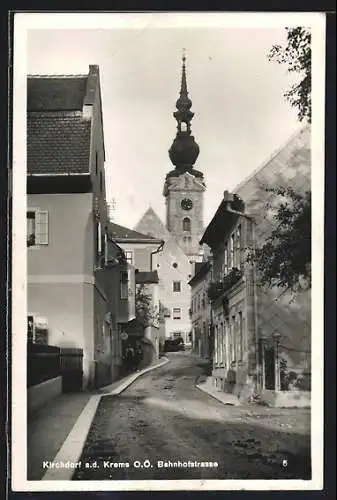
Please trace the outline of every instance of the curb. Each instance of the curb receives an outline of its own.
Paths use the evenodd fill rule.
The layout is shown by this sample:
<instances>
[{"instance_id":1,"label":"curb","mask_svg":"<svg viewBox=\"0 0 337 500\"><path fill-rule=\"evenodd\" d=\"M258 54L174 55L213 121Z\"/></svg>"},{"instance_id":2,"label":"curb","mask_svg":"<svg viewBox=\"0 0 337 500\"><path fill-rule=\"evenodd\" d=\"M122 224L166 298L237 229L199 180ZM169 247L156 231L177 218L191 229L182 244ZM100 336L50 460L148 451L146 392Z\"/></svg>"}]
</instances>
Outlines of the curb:
<instances>
[{"instance_id":1,"label":"curb","mask_svg":"<svg viewBox=\"0 0 337 500\"><path fill-rule=\"evenodd\" d=\"M225 405L232 406L240 406L240 402L233 399L233 402L228 401L226 403L220 395L218 396L217 394L207 390L200 385L195 385L196 388L213 398Z\"/></svg>"},{"instance_id":2,"label":"curb","mask_svg":"<svg viewBox=\"0 0 337 500\"><path fill-rule=\"evenodd\" d=\"M120 394L133 383L136 379L150 371L163 366L169 362L169 361L170 360L165 357L162 362L158 363L155 365L150 366L140 371L135 373L131 376L119 386L111 391L100 395L102 397L114 395L118 395Z\"/></svg>"},{"instance_id":3,"label":"curb","mask_svg":"<svg viewBox=\"0 0 337 500\"><path fill-rule=\"evenodd\" d=\"M91 425L96 413L99 404L102 397L120 394L138 378L148 372L163 366L170 361L165 357L164 360L156 365L150 366L136 373L115 389L105 394L95 395L91 396L88 402L81 413L57 454L51 462L55 466L48 469L41 480L71 480L81 456Z\"/></svg>"}]
</instances>

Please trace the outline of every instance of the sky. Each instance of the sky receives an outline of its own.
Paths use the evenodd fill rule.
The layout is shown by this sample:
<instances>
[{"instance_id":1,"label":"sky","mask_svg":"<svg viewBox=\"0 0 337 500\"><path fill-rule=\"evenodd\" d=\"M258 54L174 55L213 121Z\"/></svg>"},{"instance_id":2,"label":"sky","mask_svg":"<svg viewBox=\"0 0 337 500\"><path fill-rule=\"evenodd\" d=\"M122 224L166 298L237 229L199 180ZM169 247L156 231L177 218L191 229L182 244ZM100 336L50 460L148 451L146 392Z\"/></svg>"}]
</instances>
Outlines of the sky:
<instances>
[{"instance_id":1,"label":"sky","mask_svg":"<svg viewBox=\"0 0 337 500\"><path fill-rule=\"evenodd\" d=\"M95 23L69 23L64 27L43 29L43 23L36 29L29 29L27 40L27 72L31 74L86 74L90 64L98 64L100 72L106 157L106 178L107 202L115 200L114 221L132 229L150 205L165 222L165 205L162 193L165 176L173 167L169 159L168 150L175 136L176 122L173 116L180 86L182 49L186 49L187 86L195 115L192 121L192 132L201 149L195 168L204 172L206 184L204 218L205 226L210 221L221 200L224 190L231 190L269 158L301 125L297 119L296 111L283 97L291 82L285 66L269 61L267 56L273 44L285 44L286 32L282 25L275 28L255 25L243 27L236 22L211 25L200 18L197 24L189 24L188 17L176 25L149 19L144 13L142 23L104 23L104 29L95 29ZM106 19L114 20L115 14L105 14Z\"/></svg>"}]
</instances>

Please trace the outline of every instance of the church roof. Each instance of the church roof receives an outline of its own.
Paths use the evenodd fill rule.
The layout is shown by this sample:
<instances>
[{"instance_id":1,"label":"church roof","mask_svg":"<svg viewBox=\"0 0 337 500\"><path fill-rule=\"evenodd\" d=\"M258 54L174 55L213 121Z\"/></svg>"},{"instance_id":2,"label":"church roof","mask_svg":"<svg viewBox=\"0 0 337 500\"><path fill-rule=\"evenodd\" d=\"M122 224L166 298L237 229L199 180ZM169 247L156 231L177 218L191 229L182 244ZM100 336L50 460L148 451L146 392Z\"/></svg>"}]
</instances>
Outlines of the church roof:
<instances>
[{"instance_id":1,"label":"church roof","mask_svg":"<svg viewBox=\"0 0 337 500\"><path fill-rule=\"evenodd\" d=\"M153 209L152 207L149 207L139 221L135 227L135 230L152 237L167 240L171 236L169 232L160 218Z\"/></svg>"},{"instance_id":2,"label":"church roof","mask_svg":"<svg viewBox=\"0 0 337 500\"><path fill-rule=\"evenodd\" d=\"M131 229L114 223L109 223L109 233L112 238L116 241L129 241L134 240L146 242L160 243L161 240L152 236Z\"/></svg>"}]
</instances>

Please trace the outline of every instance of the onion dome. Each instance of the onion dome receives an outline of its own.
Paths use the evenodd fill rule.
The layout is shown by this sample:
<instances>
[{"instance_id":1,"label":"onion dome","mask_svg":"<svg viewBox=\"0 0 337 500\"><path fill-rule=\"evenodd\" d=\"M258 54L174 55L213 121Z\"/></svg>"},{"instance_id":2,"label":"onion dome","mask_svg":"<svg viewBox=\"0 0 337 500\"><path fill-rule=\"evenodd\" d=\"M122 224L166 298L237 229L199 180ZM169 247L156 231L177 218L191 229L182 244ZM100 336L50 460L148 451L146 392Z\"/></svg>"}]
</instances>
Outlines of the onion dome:
<instances>
[{"instance_id":1,"label":"onion dome","mask_svg":"<svg viewBox=\"0 0 337 500\"><path fill-rule=\"evenodd\" d=\"M186 76L186 65L185 67L186 58L184 53L182 60L182 72L180 94L176 104L177 111L172 114L177 121L177 131L176 136L169 151L169 157L179 174L180 173L193 170L193 166L197 159L199 154L199 147L191 133L191 125L190 123L195 113L191 112L192 102L188 96Z\"/></svg>"}]
</instances>

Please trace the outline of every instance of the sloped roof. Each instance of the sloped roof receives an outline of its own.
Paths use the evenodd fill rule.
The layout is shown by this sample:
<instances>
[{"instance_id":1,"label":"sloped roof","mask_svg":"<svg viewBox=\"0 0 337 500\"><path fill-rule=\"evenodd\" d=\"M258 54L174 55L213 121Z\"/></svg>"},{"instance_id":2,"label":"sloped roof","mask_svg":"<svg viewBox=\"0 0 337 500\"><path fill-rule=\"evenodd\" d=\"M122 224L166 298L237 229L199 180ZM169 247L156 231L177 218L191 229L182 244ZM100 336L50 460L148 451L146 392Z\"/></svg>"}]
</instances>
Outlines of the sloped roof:
<instances>
[{"instance_id":1,"label":"sloped roof","mask_svg":"<svg viewBox=\"0 0 337 500\"><path fill-rule=\"evenodd\" d=\"M153 209L152 207L149 207L139 221L135 227L135 230L152 236L158 238L166 240L171 236L169 232L160 218Z\"/></svg>"},{"instance_id":2,"label":"sloped roof","mask_svg":"<svg viewBox=\"0 0 337 500\"><path fill-rule=\"evenodd\" d=\"M82 110L83 102L86 90L87 76L57 76L53 77L49 76L33 76L28 76L27 83L27 111L67 111Z\"/></svg>"},{"instance_id":3,"label":"sloped roof","mask_svg":"<svg viewBox=\"0 0 337 500\"><path fill-rule=\"evenodd\" d=\"M27 81L27 175L85 174L90 172L90 166L91 118L83 116L83 108L84 104L94 105L94 97L99 88L99 66L90 65L88 75L29 75Z\"/></svg>"},{"instance_id":4,"label":"sloped roof","mask_svg":"<svg viewBox=\"0 0 337 500\"><path fill-rule=\"evenodd\" d=\"M148 241L152 241L153 243L160 242L161 240L134 230L128 228L114 223L109 223L109 233L113 239L117 241L126 240L135 240Z\"/></svg>"},{"instance_id":5,"label":"sloped roof","mask_svg":"<svg viewBox=\"0 0 337 500\"><path fill-rule=\"evenodd\" d=\"M257 169L245 179L234 189L234 193L244 201L245 211L254 216L255 220L259 219L259 228L262 229L262 220L264 220L264 214L266 199L263 184L276 185L280 185L289 184L297 188L310 187L310 139L311 131L310 126L306 125L297 131L278 149ZM207 227L199 243L206 243L210 246L218 243L218 239L224 235L227 229L233 225L238 216L227 212L227 204L223 198L213 218ZM234 206L231 208L243 209Z\"/></svg>"},{"instance_id":6,"label":"sloped roof","mask_svg":"<svg viewBox=\"0 0 337 500\"><path fill-rule=\"evenodd\" d=\"M49 113L34 113L28 114L27 125L27 168L28 174L43 173L47 174L56 173L84 173L89 172L91 122L87 120L83 120L81 113L66 114L68 113L47 112Z\"/></svg>"},{"instance_id":7,"label":"sloped roof","mask_svg":"<svg viewBox=\"0 0 337 500\"><path fill-rule=\"evenodd\" d=\"M202 278L207 272L210 268L210 263L208 262L203 262L199 263L195 263L195 270L194 275L189 282L189 285L192 286Z\"/></svg>"},{"instance_id":8,"label":"sloped roof","mask_svg":"<svg viewBox=\"0 0 337 500\"><path fill-rule=\"evenodd\" d=\"M307 124L294 132L280 147L273 151L267 159L245 178L234 188L233 192L239 194L254 178L266 172L266 176L270 177L271 173L270 173L272 165L277 162L278 157L292 153L293 149L296 149L297 145L302 148L305 143L310 147L311 126ZM277 163L277 168L274 177L276 177L281 167L286 168L287 166L287 160L283 164Z\"/></svg>"}]
</instances>

